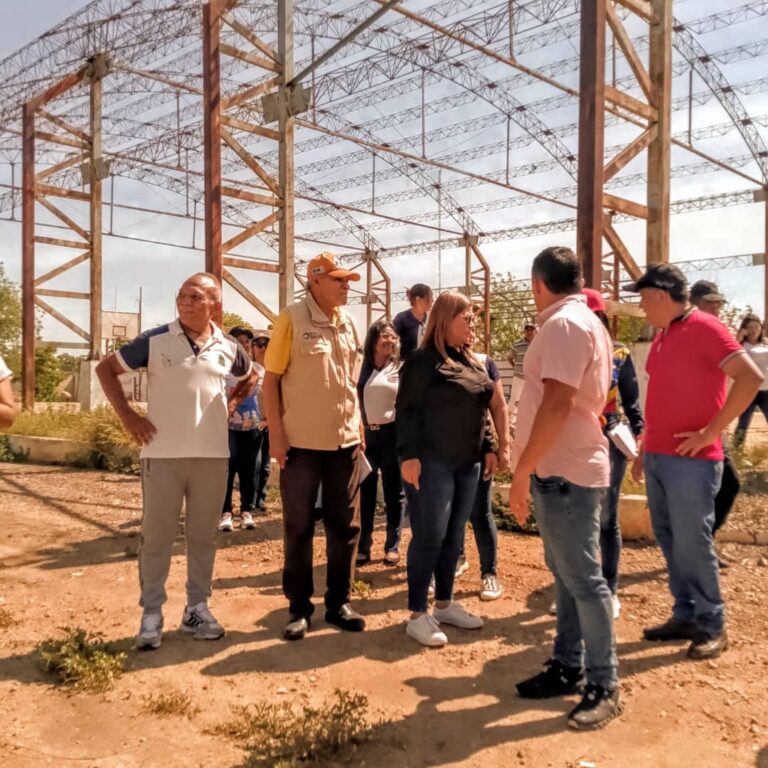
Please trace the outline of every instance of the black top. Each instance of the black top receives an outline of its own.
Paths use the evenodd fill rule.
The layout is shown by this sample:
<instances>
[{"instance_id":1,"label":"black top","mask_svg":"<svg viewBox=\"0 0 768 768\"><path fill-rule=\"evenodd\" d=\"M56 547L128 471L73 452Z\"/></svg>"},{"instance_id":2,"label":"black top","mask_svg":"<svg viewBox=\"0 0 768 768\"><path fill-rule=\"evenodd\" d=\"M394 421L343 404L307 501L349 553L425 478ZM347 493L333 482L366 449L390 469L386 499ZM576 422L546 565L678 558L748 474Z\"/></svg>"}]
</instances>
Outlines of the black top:
<instances>
[{"instance_id":1,"label":"black top","mask_svg":"<svg viewBox=\"0 0 768 768\"><path fill-rule=\"evenodd\" d=\"M398 456L401 461L417 458L427 454L446 460L476 462L481 460L484 454L492 451L492 437L487 417L487 409L493 394L494 386L484 367L479 368L472 365L464 354L448 347L448 355L457 365L450 366L432 344L415 351L402 367L400 385L396 405Z\"/></svg>"},{"instance_id":2,"label":"black top","mask_svg":"<svg viewBox=\"0 0 768 768\"><path fill-rule=\"evenodd\" d=\"M420 329L423 329L424 323L419 321L409 309L399 313L393 320L393 325L400 338L400 358L404 361L408 359L418 346L418 337Z\"/></svg>"}]
</instances>

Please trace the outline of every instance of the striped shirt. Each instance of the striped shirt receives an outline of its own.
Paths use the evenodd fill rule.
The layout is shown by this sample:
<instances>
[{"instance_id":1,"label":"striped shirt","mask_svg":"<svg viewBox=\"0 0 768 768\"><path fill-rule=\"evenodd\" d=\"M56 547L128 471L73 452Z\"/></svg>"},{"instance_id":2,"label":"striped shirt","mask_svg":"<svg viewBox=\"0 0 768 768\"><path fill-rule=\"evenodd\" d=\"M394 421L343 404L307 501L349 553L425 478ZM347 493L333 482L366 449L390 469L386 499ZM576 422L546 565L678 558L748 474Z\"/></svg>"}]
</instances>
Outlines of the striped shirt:
<instances>
[{"instance_id":1,"label":"striped shirt","mask_svg":"<svg viewBox=\"0 0 768 768\"><path fill-rule=\"evenodd\" d=\"M524 379L523 363L530 344L524 337L514 342L512 349L512 353L514 360L513 375L517 378Z\"/></svg>"}]
</instances>

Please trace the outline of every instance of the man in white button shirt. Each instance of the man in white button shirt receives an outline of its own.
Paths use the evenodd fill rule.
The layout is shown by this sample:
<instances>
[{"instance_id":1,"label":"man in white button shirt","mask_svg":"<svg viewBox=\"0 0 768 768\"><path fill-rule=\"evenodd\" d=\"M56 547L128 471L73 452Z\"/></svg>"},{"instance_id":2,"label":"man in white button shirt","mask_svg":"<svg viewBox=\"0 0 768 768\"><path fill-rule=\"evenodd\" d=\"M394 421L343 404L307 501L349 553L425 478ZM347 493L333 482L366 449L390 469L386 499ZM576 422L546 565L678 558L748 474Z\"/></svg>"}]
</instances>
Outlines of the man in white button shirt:
<instances>
[{"instance_id":1,"label":"man in white button shirt","mask_svg":"<svg viewBox=\"0 0 768 768\"><path fill-rule=\"evenodd\" d=\"M215 276L201 272L186 279L177 296L178 319L144 333L101 362L96 370L105 393L129 433L142 446L141 459L143 510L139 569L143 615L137 642L139 649L156 649L161 645L163 624L162 607L167 598L165 589L181 505L186 501L187 602L180 629L199 639L214 640L223 636L224 629L208 610L215 553L215 532L226 489L229 452L228 441L228 416L259 380L244 349L214 324L212 318L221 311L221 287ZM118 378L122 373L146 368L148 376L148 413L146 418L130 407ZM227 403L225 380L229 374L239 383Z\"/></svg>"}]
</instances>

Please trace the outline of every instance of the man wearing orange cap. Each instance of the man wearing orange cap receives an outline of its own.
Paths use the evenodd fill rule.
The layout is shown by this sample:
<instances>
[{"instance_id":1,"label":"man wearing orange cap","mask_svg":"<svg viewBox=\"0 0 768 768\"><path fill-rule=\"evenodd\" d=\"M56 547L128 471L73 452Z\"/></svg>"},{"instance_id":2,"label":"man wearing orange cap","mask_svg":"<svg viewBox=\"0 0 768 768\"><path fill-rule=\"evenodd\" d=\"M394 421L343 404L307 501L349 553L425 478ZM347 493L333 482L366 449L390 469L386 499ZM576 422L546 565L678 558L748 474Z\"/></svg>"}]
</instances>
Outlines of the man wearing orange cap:
<instances>
[{"instance_id":1,"label":"man wearing orange cap","mask_svg":"<svg viewBox=\"0 0 768 768\"><path fill-rule=\"evenodd\" d=\"M333 253L321 253L308 264L306 298L283 310L276 319L265 361L263 396L270 436L270 452L281 468L280 482L284 527L283 590L289 601L289 620L283 632L285 640L301 640L310 629L313 604L312 550L315 521L313 513L319 489L322 483L322 510L327 542L326 622L348 631L363 631L366 622L349 604L360 528L358 459L361 443L361 421L356 385L362 359L359 336L352 318L341 307L347 303L350 282L360 280L360 275L337 266Z\"/></svg>"}]
</instances>

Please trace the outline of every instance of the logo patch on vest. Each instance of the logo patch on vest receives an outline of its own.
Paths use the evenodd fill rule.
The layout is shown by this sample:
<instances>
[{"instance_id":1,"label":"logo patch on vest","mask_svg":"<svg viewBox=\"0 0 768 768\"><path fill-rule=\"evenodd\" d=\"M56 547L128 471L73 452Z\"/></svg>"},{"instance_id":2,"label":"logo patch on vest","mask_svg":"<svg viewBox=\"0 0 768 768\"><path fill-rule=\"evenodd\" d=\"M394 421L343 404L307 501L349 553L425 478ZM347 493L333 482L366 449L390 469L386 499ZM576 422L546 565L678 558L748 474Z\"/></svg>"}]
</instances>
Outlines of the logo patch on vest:
<instances>
[{"instance_id":1,"label":"logo patch on vest","mask_svg":"<svg viewBox=\"0 0 768 768\"><path fill-rule=\"evenodd\" d=\"M314 331L308 331L303 334L303 338L306 340L315 339L319 339L323 337L321 333Z\"/></svg>"},{"instance_id":2,"label":"logo patch on vest","mask_svg":"<svg viewBox=\"0 0 768 768\"><path fill-rule=\"evenodd\" d=\"M219 354L218 358L218 362L221 367L225 367L226 365L226 359L224 355L223 354Z\"/></svg>"}]
</instances>

